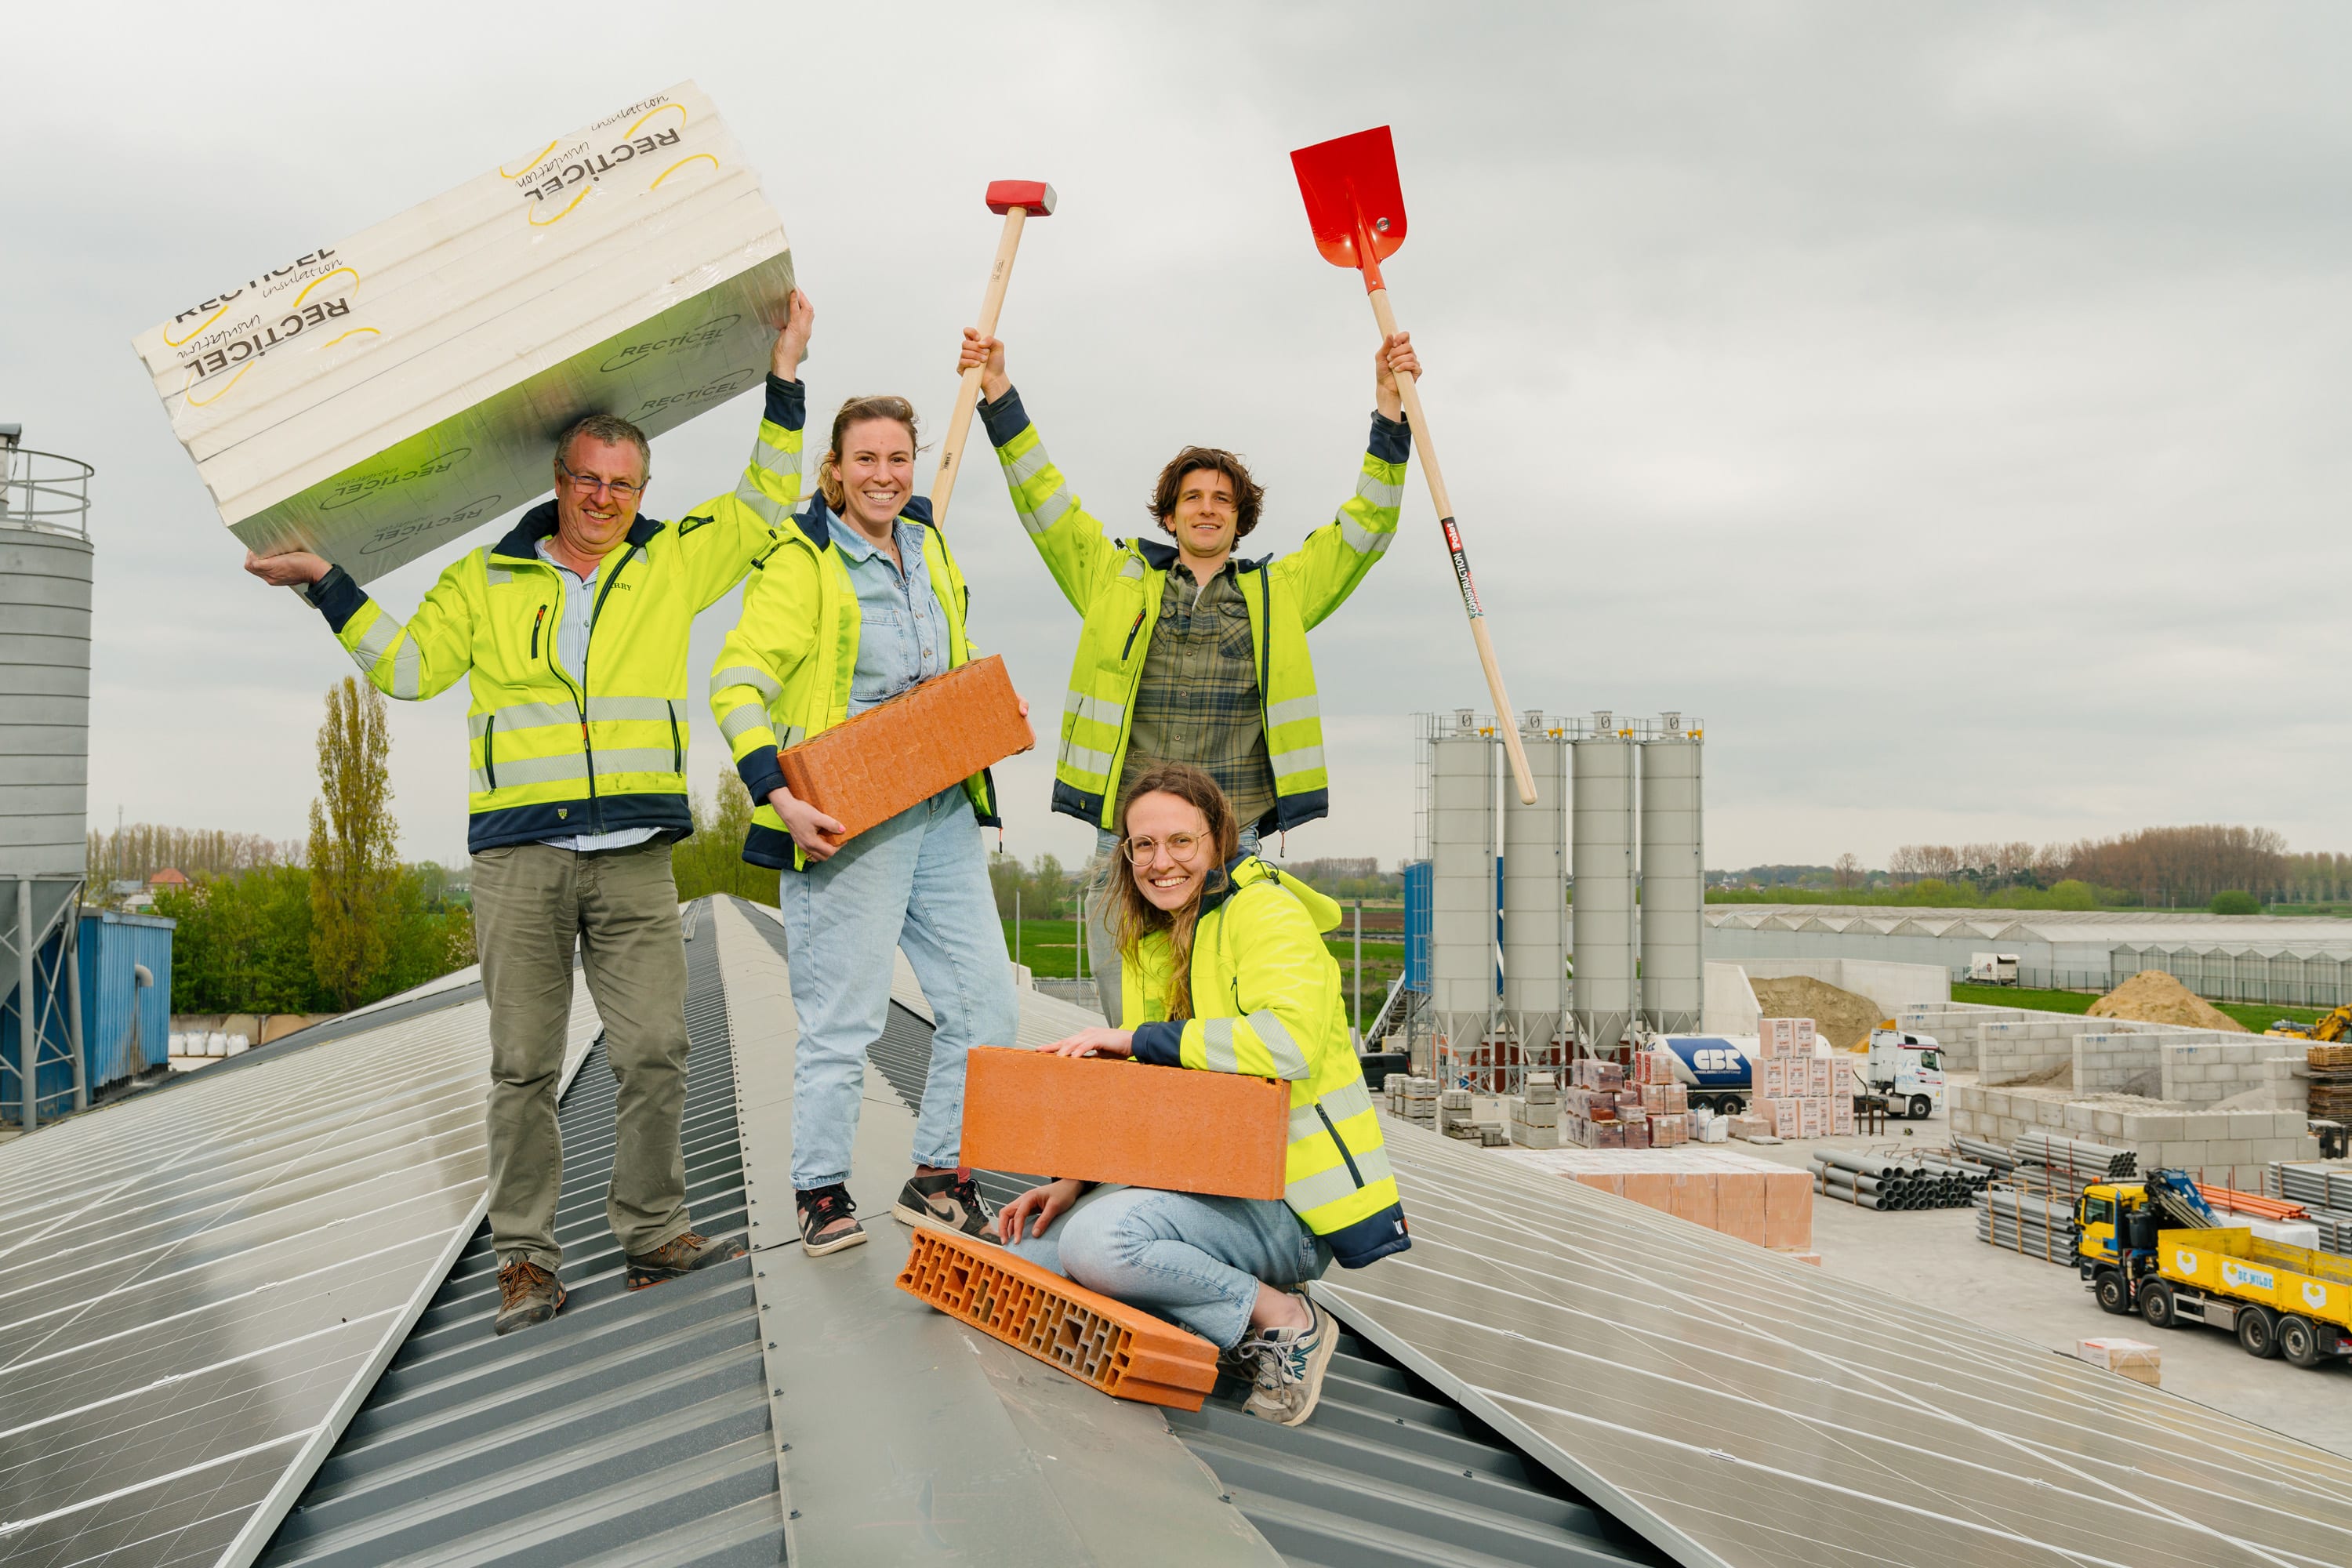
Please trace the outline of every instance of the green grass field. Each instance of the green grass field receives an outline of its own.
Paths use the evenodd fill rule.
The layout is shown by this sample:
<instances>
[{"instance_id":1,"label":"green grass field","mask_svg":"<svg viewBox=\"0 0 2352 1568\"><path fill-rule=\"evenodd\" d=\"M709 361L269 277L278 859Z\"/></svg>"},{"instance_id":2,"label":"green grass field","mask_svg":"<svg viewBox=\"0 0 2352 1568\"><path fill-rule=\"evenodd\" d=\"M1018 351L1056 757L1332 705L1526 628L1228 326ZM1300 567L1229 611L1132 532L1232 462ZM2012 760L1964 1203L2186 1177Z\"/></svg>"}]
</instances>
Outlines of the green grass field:
<instances>
[{"instance_id":1,"label":"green grass field","mask_svg":"<svg viewBox=\"0 0 2352 1568\"><path fill-rule=\"evenodd\" d=\"M1954 984L1951 988L1952 1001L2072 1014L2086 1014L2098 994L2088 992L2023 989L2013 987ZM2284 1018L2305 1023L2316 1022L2326 1010L2272 1004L2213 1002L2210 1005L2257 1033L2266 1030L2274 1020Z\"/></svg>"},{"instance_id":2,"label":"green grass field","mask_svg":"<svg viewBox=\"0 0 2352 1568\"><path fill-rule=\"evenodd\" d=\"M1040 978L1075 978L1078 972L1075 921L1023 919L1017 931L1012 920L1003 921L1008 952ZM1362 947L1361 1007L1367 1017L1377 1009L1403 967L1404 945L1401 939L1379 940L1368 931ZM1344 925L1340 933L1327 938L1327 947L1339 965L1343 998L1352 996L1354 989L1354 948L1351 935Z\"/></svg>"}]
</instances>

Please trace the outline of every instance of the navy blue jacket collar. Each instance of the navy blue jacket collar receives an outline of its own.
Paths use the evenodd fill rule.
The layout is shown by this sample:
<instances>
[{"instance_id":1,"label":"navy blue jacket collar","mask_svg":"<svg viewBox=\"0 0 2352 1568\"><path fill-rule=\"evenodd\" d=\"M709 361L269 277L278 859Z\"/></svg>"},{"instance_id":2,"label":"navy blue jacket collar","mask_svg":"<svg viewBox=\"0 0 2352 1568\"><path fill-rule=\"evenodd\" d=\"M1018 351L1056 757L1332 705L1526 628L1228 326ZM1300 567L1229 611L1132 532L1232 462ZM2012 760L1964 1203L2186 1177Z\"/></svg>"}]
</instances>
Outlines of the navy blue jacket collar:
<instances>
[{"instance_id":1,"label":"navy blue jacket collar","mask_svg":"<svg viewBox=\"0 0 2352 1568\"><path fill-rule=\"evenodd\" d=\"M1171 571L1178 561L1180 552L1171 543L1139 537L1130 542L1150 568L1163 572ZM1270 554L1255 560L1246 560L1236 557L1231 563L1239 574L1263 570L1273 558Z\"/></svg>"},{"instance_id":2,"label":"navy blue jacket collar","mask_svg":"<svg viewBox=\"0 0 2352 1568\"><path fill-rule=\"evenodd\" d=\"M553 536L557 531L557 502L549 499L527 510L509 531L492 548L492 553L520 560L535 560L537 542ZM630 544L642 546L666 527L665 522L641 515L635 519L626 537Z\"/></svg>"},{"instance_id":3,"label":"navy blue jacket collar","mask_svg":"<svg viewBox=\"0 0 2352 1568\"><path fill-rule=\"evenodd\" d=\"M833 523L835 516L819 492L811 496L802 509L793 516L793 522L820 552L830 546ZM909 497L900 511L900 518L927 527L932 525L931 510L927 497Z\"/></svg>"}]
</instances>

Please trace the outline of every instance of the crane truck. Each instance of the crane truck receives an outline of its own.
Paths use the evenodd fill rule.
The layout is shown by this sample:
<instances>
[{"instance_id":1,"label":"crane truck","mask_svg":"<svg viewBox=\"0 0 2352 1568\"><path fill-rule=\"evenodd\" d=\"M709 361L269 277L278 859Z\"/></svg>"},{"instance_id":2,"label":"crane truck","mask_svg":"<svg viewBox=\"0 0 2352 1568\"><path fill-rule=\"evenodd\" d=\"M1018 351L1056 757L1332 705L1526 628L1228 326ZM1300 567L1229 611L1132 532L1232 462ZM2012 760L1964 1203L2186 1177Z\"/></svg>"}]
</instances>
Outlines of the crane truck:
<instances>
[{"instance_id":1,"label":"crane truck","mask_svg":"<svg viewBox=\"0 0 2352 1568\"><path fill-rule=\"evenodd\" d=\"M2233 1331L2242 1348L2257 1358L2281 1356L2301 1368L2352 1354L2352 1259L2262 1238L2243 1226L2224 1226L2187 1173L2158 1169L2140 1182L2095 1184L2085 1189L2076 1206L2079 1274L2104 1310L2121 1315L2136 1311L2154 1329L2200 1323Z\"/></svg>"}]
</instances>

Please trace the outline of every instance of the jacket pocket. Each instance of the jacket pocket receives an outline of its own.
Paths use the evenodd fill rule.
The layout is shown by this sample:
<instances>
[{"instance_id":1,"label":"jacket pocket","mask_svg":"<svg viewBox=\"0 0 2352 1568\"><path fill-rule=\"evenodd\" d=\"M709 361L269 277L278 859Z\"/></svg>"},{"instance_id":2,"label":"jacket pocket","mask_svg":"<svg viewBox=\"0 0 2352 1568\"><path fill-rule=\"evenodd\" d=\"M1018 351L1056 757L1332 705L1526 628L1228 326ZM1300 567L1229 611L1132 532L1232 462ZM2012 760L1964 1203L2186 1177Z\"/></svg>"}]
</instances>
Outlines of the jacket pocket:
<instances>
[{"instance_id":1,"label":"jacket pocket","mask_svg":"<svg viewBox=\"0 0 2352 1568\"><path fill-rule=\"evenodd\" d=\"M1360 1189L1366 1184L1349 1148L1319 1100L1316 1104L1317 1114L1342 1155L1343 1161L1356 1187Z\"/></svg>"},{"instance_id":2,"label":"jacket pocket","mask_svg":"<svg viewBox=\"0 0 2352 1568\"><path fill-rule=\"evenodd\" d=\"M673 745L673 772L683 774L683 753L682 742L674 700L666 700L666 707L668 712L671 735Z\"/></svg>"},{"instance_id":3,"label":"jacket pocket","mask_svg":"<svg viewBox=\"0 0 2352 1568\"><path fill-rule=\"evenodd\" d=\"M495 791L497 787L495 774L494 742L496 721L495 713L486 717L483 742L483 754L485 776L490 790Z\"/></svg>"}]
</instances>

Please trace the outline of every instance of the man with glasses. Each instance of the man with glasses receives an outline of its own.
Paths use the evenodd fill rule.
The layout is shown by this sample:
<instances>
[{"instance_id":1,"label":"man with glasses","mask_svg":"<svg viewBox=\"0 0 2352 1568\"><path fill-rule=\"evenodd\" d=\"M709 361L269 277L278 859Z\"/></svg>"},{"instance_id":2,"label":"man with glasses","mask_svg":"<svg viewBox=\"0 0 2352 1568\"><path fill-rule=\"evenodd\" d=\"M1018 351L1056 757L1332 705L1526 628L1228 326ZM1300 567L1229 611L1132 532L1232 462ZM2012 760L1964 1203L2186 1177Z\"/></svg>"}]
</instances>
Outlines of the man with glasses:
<instances>
[{"instance_id":1,"label":"man with glasses","mask_svg":"<svg viewBox=\"0 0 2352 1568\"><path fill-rule=\"evenodd\" d=\"M508 535L450 565L404 626L341 570L309 552L247 558L247 569L268 583L299 587L375 688L398 700L426 699L469 677L471 889L492 1038L488 1117L489 1215L499 1268L499 1334L549 1320L564 1304L555 1221L562 1160L556 1114L577 944L619 1089L607 1215L634 1289L744 1254L740 1238L710 1239L694 1230L685 1203L681 1123L686 1085L685 962L669 846L692 831L686 773L688 637L695 616L734 588L774 546L771 522L797 503L804 392L795 377L814 319L808 300L796 291L772 353L763 419L741 482L673 524L639 515L651 462L646 436L623 418L591 414L562 433L551 458L555 498L529 510Z\"/></svg>"}]
</instances>

